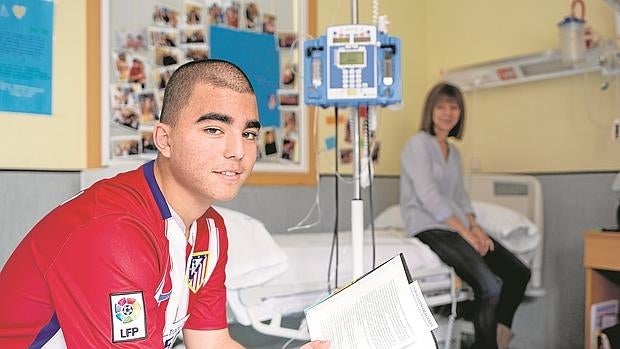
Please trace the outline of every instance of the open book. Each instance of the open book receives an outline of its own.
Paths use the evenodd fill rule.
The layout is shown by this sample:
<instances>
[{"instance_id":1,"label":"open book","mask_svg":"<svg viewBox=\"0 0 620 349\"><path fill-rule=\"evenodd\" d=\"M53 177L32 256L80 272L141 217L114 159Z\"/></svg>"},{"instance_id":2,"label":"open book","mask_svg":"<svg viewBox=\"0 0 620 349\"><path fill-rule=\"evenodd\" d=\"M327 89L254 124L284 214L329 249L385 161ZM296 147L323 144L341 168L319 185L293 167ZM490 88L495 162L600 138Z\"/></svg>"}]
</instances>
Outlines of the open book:
<instances>
[{"instance_id":1,"label":"open book","mask_svg":"<svg viewBox=\"0 0 620 349\"><path fill-rule=\"evenodd\" d=\"M417 282L412 282L403 254L399 254L337 292L305 309L305 313L311 340L329 340L331 344L330 349L369 349L436 348L436 344L431 332L437 325L423 297Z\"/></svg>"}]
</instances>

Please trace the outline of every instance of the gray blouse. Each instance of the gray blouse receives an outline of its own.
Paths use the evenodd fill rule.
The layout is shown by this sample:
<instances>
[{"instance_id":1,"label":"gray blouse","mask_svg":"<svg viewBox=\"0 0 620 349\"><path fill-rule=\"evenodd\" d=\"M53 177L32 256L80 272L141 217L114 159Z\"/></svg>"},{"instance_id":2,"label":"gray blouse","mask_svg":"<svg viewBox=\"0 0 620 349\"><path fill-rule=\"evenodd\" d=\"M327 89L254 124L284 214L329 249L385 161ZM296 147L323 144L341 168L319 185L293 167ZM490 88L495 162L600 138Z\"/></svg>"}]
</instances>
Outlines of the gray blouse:
<instances>
[{"instance_id":1,"label":"gray blouse","mask_svg":"<svg viewBox=\"0 0 620 349\"><path fill-rule=\"evenodd\" d=\"M448 141L448 158L444 159L437 139L424 131L420 131L410 138L406 144L401 155L400 194L400 201L401 213L407 232L411 237L422 231L434 228L454 230L443 222L454 214L466 227L470 226L465 215L473 212L471 202L464 188L461 157L457 148Z\"/></svg>"}]
</instances>

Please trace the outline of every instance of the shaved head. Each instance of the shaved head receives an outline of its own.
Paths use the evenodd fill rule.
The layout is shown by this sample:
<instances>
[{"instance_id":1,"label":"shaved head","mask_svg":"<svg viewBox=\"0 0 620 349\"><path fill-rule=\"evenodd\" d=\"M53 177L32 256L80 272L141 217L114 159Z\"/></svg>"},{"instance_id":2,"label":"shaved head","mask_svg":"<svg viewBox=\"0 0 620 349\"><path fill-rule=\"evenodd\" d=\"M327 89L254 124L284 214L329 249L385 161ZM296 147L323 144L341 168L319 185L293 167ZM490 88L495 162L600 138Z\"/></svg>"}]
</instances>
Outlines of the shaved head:
<instances>
[{"instance_id":1,"label":"shaved head","mask_svg":"<svg viewBox=\"0 0 620 349\"><path fill-rule=\"evenodd\" d=\"M245 93L254 94L254 90L248 78L242 70L232 63L222 60L212 59L189 62L183 65L176 70L169 80L166 86L160 120L163 123L174 126L176 122L177 115L188 105L190 97L195 86L203 84L221 88L229 89L239 93Z\"/></svg>"}]
</instances>

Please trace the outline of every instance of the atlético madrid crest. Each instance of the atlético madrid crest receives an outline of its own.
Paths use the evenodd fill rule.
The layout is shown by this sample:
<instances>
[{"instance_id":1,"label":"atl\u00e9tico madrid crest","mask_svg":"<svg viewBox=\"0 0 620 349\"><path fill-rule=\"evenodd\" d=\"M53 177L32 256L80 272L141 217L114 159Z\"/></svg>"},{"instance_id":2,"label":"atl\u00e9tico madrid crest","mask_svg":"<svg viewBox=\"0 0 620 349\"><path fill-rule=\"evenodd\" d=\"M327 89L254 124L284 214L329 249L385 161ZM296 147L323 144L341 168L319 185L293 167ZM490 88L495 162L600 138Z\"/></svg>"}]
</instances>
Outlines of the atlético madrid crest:
<instances>
[{"instance_id":1,"label":"atl\u00e9tico madrid crest","mask_svg":"<svg viewBox=\"0 0 620 349\"><path fill-rule=\"evenodd\" d=\"M188 266L187 281L189 288L195 293L205 284L208 279L207 274L207 264L209 252L207 251L200 252L196 252L192 253L190 261Z\"/></svg>"}]
</instances>

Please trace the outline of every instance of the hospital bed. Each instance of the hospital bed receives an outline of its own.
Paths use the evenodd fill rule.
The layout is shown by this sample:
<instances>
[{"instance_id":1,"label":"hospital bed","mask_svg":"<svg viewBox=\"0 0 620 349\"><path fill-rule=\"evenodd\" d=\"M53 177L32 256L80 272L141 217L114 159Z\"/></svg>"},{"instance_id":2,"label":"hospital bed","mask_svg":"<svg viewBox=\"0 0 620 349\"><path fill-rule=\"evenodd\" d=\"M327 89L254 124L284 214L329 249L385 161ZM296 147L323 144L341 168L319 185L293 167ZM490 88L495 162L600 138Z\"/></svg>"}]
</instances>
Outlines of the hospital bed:
<instances>
[{"instance_id":1,"label":"hospital bed","mask_svg":"<svg viewBox=\"0 0 620 349\"><path fill-rule=\"evenodd\" d=\"M227 267L227 277L229 321L235 321L243 325L250 325L263 334L307 341L308 333L303 322L299 328L282 327L282 317L301 313L305 307L327 295L329 290L333 290L335 277L333 269L328 286L327 271L333 232L269 234L262 223L239 212L218 208L226 221L229 238L229 263ZM542 283L543 232L542 192L538 180L531 176L474 174L465 180L480 225L531 267L532 275L526 294L533 297L545 295ZM443 264L428 247L415 238L406 236L398 205L393 205L375 217L376 265L399 253L403 252L414 279L418 280L429 306L452 304L473 297L467 286L461 287L452 269ZM352 275L350 241L350 232L340 232L340 240L338 278L340 286L350 281ZM372 251L370 233L368 228L365 234L364 258L366 271L372 267Z\"/></svg>"}]
</instances>

